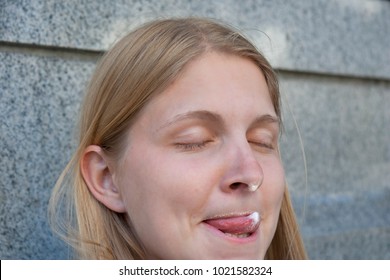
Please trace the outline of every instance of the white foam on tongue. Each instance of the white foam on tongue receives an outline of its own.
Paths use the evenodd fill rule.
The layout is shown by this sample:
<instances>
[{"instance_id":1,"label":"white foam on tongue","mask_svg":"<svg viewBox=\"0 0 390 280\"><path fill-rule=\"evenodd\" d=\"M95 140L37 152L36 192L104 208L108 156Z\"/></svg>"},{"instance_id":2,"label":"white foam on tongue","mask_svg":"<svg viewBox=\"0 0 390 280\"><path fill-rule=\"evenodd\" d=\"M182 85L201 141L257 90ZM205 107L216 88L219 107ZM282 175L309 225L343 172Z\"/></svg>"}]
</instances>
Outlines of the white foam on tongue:
<instances>
[{"instance_id":1,"label":"white foam on tongue","mask_svg":"<svg viewBox=\"0 0 390 280\"><path fill-rule=\"evenodd\" d=\"M252 220L252 224L257 224L259 221L260 216L258 212L254 212L247 217L250 218Z\"/></svg>"}]
</instances>

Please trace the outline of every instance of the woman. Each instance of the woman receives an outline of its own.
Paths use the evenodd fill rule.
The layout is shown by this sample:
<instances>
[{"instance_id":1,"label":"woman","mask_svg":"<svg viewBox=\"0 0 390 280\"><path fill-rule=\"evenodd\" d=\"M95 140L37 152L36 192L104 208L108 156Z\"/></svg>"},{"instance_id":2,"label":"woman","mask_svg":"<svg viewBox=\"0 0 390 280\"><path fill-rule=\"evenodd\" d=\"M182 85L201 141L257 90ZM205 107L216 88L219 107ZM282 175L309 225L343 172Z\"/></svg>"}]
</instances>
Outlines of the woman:
<instances>
[{"instance_id":1,"label":"woman","mask_svg":"<svg viewBox=\"0 0 390 280\"><path fill-rule=\"evenodd\" d=\"M82 111L79 147L56 184L51 200L51 219L56 229L75 248L79 258L95 259L301 259L306 257L289 197L279 153L278 142L281 119L277 78L268 62L249 41L233 29L207 19L188 18L159 20L145 24L122 39L104 56L91 81Z\"/></svg>"}]
</instances>

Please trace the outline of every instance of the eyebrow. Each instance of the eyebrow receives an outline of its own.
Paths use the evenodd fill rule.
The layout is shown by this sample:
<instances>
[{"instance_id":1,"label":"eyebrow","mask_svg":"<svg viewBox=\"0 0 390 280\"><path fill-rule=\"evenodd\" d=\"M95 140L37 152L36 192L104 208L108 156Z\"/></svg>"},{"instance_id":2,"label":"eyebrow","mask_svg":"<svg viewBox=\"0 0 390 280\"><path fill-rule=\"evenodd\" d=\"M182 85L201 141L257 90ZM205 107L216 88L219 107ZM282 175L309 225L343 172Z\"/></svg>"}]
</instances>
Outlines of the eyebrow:
<instances>
[{"instance_id":1,"label":"eyebrow","mask_svg":"<svg viewBox=\"0 0 390 280\"><path fill-rule=\"evenodd\" d=\"M264 114L256 118L252 123L250 127L254 127L259 125L268 124L278 124L276 125L280 126L280 121L279 117L268 114Z\"/></svg>"},{"instance_id":2,"label":"eyebrow","mask_svg":"<svg viewBox=\"0 0 390 280\"><path fill-rule=\"evenodd\" d=\"M178 122L189 119L197 119L202 120L209 121L221 127L225 126L224 125L224 122L221 116L212 112L205 110L200 110L198 111L191 111L181 114L176 115L175 117L164 124L157 129L157 131L158 131L166 127L168 127Z\"/></svg>"},{"instance_id":3,"label":"eyebrow","mask_svg":"<svg viewBox=\"0 0 390 280\"><path fill-rule=\"evenodd\" d=\"M208 121L223 129L225 125L223 118L218 114L205 110L200 110L198 111L191 111L177 115L172 119L165 123L156 130L157 131L170 126L178 122L189 119L196 119ZM265 114L258 117L251 123L250 127L254 127L262 125L269 123L270 124L275 124L280 125L280 119L276 116L274 116L269 114Z\"/></svg>"}]
</instances>

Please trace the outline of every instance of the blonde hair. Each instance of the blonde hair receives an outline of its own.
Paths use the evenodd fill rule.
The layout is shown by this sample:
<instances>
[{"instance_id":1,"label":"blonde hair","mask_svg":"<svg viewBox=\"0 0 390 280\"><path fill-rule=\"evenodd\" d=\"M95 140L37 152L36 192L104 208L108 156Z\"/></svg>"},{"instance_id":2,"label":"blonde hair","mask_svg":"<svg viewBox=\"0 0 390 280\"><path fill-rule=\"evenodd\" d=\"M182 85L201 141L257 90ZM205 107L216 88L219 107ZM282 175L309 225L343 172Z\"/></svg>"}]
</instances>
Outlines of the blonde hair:
<instances>
[{"instance_id":1,"label":"blonde hair","mask_svg":"<svg viewBox=\"0 0 390 280\"><path fill-rule=\"evenodd\" d=\"M195 18L157 20L147 23L126 36L117 43L102 58L91 80L83 105L80 126L80 141L77 150L58 180L53 191L49 207L50 220L54 230L75 249L78 258L93 259L145 259L145 252L125 214L117 213L109 209L95 199L88 189L80 171L80 163L83 152L90 145L99 145L113 157L118 157L125 146L124 138L127 130L135 120L138 113L153 96L163 91L181 72L188 63L208 51L221 52L251 59L260 69L265 77L276 113L280 117L280 98L277 77L269 63L253 45L238 32L231 28L211 20ZM286 188L275 235L266 255L270 259L302 259L306 256L289 196Z\"/></svg>"}]
</instances>

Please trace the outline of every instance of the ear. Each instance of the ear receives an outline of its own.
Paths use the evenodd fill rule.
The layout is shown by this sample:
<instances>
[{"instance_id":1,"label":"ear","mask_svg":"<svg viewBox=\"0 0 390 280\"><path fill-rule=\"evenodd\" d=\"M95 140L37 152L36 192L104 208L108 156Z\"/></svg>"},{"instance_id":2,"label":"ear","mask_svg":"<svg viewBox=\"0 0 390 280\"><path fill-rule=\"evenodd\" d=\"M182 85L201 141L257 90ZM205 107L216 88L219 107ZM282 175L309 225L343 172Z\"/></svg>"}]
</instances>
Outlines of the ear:
<instances>
[{"instance_id":1,"label":"ear","mask_svg":"<svg viewBox=\"0 0 390 280\"><path fill-rule=\"evenodd\" d=\"M86 148L83 154L81 162L81 173L90 191L94 197L108 208L116 212L122 213L125 212L125 206L118 188L114 183L112 174L108 164L108 159L101 147L96 145L91 145Z\"/></svg>"}]
</instances>

